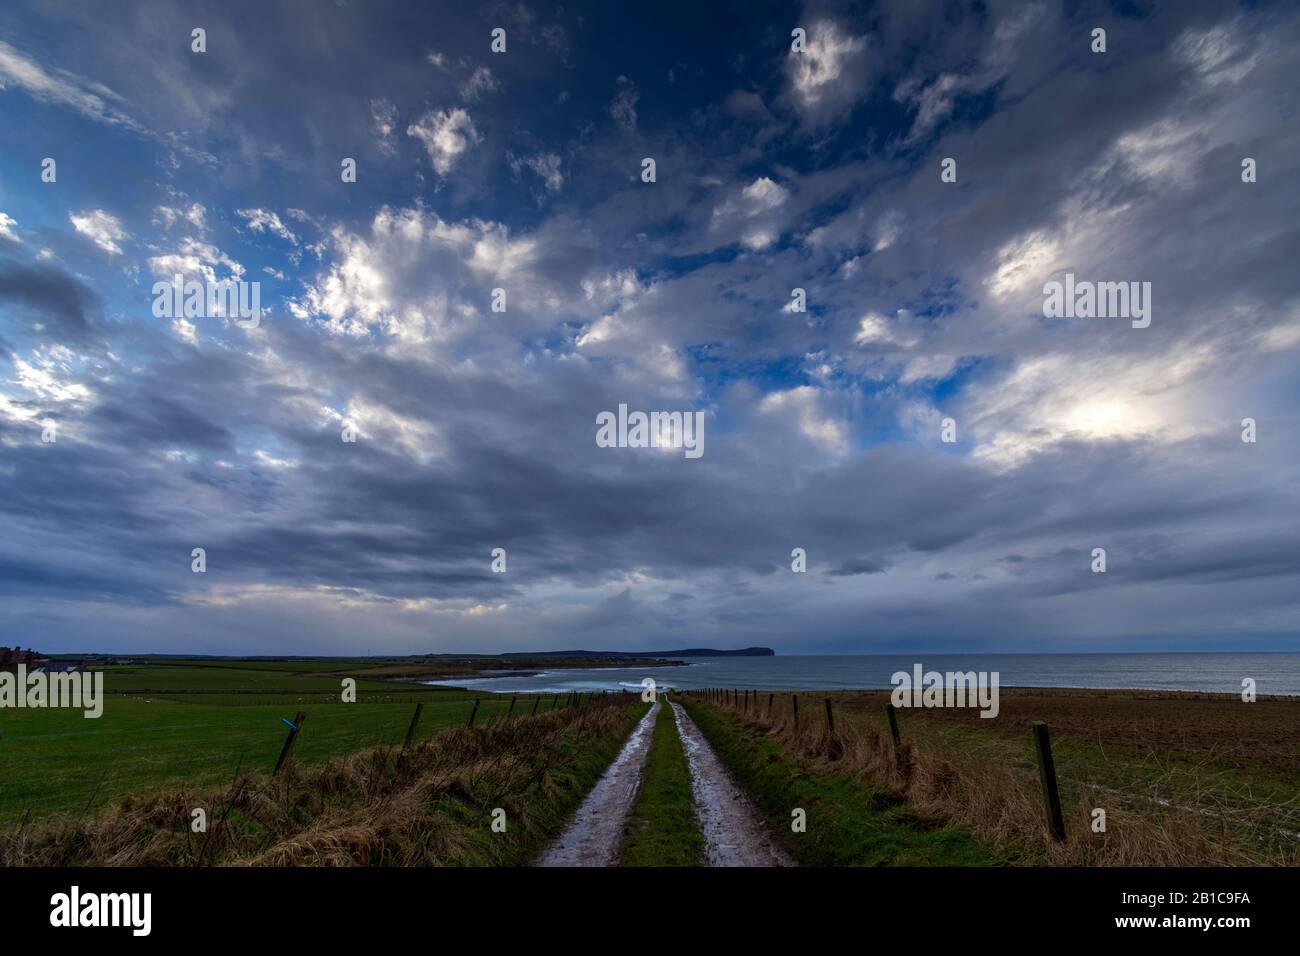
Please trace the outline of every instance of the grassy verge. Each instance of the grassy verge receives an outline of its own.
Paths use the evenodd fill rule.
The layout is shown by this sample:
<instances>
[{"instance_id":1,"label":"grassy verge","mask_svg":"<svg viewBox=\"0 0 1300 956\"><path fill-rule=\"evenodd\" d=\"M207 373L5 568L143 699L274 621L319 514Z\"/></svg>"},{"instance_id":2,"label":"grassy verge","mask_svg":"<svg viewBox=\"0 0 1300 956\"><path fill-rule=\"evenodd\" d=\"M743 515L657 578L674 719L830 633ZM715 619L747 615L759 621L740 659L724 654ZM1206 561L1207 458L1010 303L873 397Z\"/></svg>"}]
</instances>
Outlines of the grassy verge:
<instances>
[{"instance_id":1,"label":"grassy verge","mask_svg":"<svg viewBox=\"0 0 1300 956\"><path fill-rule=\"evenodd\" d=\"M639 792L629 815L621 850L621 861L624 866L647 867L695 866L701 863L704 846L694 811L690 773L670 705L665 701L658 716Z\"/></svg>"},{"instance_id":2,"label":"grassy verge","mask_svg":"<svg viewBox=\"0 0 1300 956\"><path fill-rule=\"evenodd\" d=\"M688 700L687 709L720 758L770 820L790 854L802 864L816 866L933 865L956 866L993 865L1004 861L1000 853L976 840L969 832L919 813L896 795L828 765L824 760L802 756L756 726L719 707ZM806 812L806 833L792 833L792 811L799 807Z\"/></svg>"},{"instance_id":3,"label":"grassy verge","mask_svg":"<svg viewBox=\"0 0 1300 956\"><path fill-rule=\"evenodd\" d=\"M403 760L393 747L379 747L307 768L293 763L274 780L263 773L244 774L222 788L183 787L123 798L117 808L90 821L67 817L9 828L0 834L0 865L523 865L529 863L557 833L612 759L645 709L635 697L614 694L576 707L444 732L412 748ZM192 810L205 809L208 834L191 833ZM504 810L504 833L493 829L494 810Z\"/></svg>"}]
</instances>

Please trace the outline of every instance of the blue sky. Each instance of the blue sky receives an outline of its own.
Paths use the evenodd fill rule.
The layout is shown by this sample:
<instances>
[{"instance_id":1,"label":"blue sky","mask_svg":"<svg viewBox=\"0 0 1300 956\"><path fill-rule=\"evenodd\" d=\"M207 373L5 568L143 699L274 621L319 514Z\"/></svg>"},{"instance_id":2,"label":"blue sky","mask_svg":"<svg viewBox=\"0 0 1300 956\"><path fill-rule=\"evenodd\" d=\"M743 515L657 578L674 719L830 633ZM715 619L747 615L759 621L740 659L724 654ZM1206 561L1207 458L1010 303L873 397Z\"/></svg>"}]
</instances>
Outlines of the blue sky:
<instances>
[{"instance_id":1,"label":"blue sky","mask_svg":"<svg viewBox=\"0 0 1300 956\"><path fill-rule=\"evenodd\" d=\"M784 652L1280 649L1300 648L1296 362L1300 331L1297 75L1300 14L1288 3L705 4L123 3L6 3L0 14L0 624L7 641L44 649L276 654L771 645ZM1151 282L1152 325L1134 329L1126 317L1045 319L1043 285L1068 273L1093 281ZM619 408L703 413L705 455L596 446L596 415ZM255 329L218 316L155 317L153 284L173 277L259 283L264 314ZM506 573L491 571L492 549L507 550ZM1257 442L1241 441L1243 418L1256 420ZM1106 549L1107 573L1093 573L1093 549ZM342 159L356 160L356 182L341 181Z\"/></svg>"}]
</instances>

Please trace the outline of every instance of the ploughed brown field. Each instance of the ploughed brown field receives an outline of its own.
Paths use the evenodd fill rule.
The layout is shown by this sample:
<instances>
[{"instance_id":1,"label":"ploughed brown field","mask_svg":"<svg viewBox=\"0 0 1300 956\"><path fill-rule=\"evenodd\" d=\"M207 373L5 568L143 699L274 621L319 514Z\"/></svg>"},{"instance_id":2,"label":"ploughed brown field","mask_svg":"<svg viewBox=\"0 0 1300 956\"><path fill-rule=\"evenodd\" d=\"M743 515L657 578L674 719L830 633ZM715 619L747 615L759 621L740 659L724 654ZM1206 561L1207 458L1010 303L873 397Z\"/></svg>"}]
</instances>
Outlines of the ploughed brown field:
<instances>
[{"instance_id":1,"label":"ploughed brown field","mask_svg":"<svg viewBox=\"0 0 1300 956\"><path fill-rule=\"evenodd\" d=\"M1266 697L1246 704L1238 696L1166 692L1030 689L1011 689L1000 690L1000 715L994 720L980 718L977 710L943 708L921 711L903 711L904 717L960 723L978 728L982 725L996 725L998 730L1029 733L1032 720L1044 720L1049 724L1053 738L1073 737L1185 755L1202 755L1225 767L1277 769L1300 784L1300 698Z\"/></svg>"}]
</instances>

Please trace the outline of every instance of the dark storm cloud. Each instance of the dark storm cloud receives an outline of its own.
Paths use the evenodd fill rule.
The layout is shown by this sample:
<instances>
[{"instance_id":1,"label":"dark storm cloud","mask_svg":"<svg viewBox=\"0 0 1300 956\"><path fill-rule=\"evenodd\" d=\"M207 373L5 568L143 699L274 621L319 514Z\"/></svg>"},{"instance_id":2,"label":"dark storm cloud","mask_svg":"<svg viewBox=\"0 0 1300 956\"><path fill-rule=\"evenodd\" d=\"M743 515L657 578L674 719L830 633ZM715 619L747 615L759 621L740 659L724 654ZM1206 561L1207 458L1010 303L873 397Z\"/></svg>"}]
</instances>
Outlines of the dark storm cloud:
<instances>
[{"instance_id":1,"label":"dark storm cloud","mask_svg":"<svg viewBox=\"0 0 1300 956\"><path fill-rule=\"evenodd\" d=\"M97 344L101 333L102 318L100 302L89 288L59 267L24 263L0 257L0 309L17 319L13 326L17 331L32 334L33 324L45 325L43 338L81 348Z\"/></svg>"}]
</instances>

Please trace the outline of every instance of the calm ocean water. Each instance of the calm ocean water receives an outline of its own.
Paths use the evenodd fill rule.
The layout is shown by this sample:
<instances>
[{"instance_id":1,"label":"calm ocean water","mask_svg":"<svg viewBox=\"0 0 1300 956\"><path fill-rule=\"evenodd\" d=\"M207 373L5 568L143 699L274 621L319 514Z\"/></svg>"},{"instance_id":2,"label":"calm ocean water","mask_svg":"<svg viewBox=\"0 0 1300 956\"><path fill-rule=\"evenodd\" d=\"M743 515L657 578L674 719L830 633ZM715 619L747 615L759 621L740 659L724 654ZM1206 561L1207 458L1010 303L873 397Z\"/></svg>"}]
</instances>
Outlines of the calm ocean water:
<instances>
[{"instance_id":1,"label":"calm ocean water","mask_svg":"<svg viewBox=\"0 0 1300 956\"><path fill-rule=\"evenodd\" d=\"M431 682L500 692L549 693L568 691L639 689L644 677L653 677L660 687L688 689L710 686L768 690L889 689L891 675L898 670L911 671L915 663L936 671L999 671L1001 686L1153 689L1240 693L1242 678L1254 678L1259 694L1300 695L1300 653L1188 653L1166 654L920 655L785 656L741 658L688 658L686 666L653 668L631 667L544 670L532 676L513 674L492 678Z\"/></svg>"}]
</instances>

